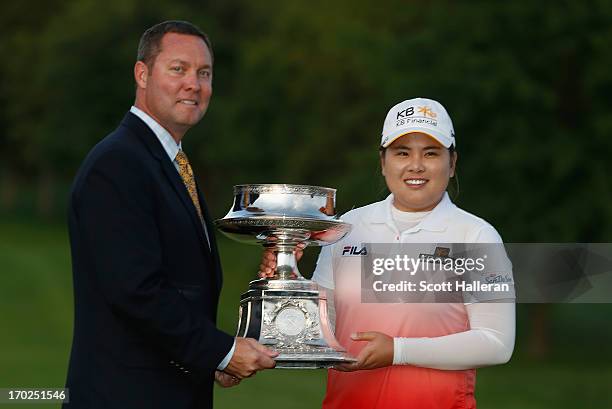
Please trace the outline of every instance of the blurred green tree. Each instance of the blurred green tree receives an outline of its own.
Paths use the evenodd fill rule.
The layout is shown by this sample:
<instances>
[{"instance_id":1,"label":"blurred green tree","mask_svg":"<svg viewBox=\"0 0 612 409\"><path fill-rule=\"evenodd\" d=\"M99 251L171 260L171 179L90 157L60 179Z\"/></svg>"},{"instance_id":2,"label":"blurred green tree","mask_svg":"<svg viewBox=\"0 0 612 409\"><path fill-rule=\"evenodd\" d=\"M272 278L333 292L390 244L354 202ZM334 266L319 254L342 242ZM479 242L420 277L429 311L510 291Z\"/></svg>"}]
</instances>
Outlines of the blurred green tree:
<instances>
[{"instance_id":1,"label":"blurred green tree","mask_svg":"<svg viewBox=\"0 0 612 409\"><path fill-rule=\"evenodd\" d=\"M1 67L0 102L3 201L10 202L24 179L37 187L38 209L58 210L57 186L67 186L86 152L116 125L133 100L132 66L138 39L143 29L163 19L182 18L195 22L211 35L216 49L215 93L208 115L184 140L216 216L226 209L231 184L250 182L288 182L337 186L339 207L343 210L382 198L386 192L378 168L377 145L382 121L389 106L416 95L440 99L454 118L459 150L459 204L494 223L507 241L604 241L612 231L611 223L602 223L612 212L608 154L612 145L610 55L612 4L602 0L546 4L524 1L497 3L480 1L460 4L448 1L413 4L392 0L374 3L363 0L247 2L243 0L212 2L119 0L66 2L56 1L36 3L12 3L0 17L5 33L0 41L0 49L11 61Z\"/></svg>"}]
</instances>

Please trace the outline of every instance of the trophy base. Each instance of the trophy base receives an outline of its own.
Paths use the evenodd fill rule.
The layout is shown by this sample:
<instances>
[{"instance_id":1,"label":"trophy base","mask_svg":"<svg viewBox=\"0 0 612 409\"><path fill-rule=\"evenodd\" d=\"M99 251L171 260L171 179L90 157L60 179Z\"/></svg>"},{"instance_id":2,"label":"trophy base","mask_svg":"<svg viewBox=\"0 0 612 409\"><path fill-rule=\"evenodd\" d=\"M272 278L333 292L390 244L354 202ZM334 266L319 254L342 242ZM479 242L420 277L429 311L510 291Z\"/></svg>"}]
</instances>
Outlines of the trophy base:
<instances>
[{"instance_id":1,"label":"trophy base","mask_svg":"<svg viewBox=\"0 0 612 409\"><path fill-rule=\"evenodd\" d=\"M297 353L282 353L275 359L276 363L275 368L282 369L313 369L330 368L337 364L348 363L352 363L356 361L355 359L342 352L333 351L328 353L318 353L311 354Z\"/></svg>"},{"instance_id":2,"label":"trophy base","mask_svg":"<svg viewBox=\"0 0 612 409\"><path fill-rule=\"evenodd\" d=\"M324 294L320 293L316 283L305 279L277 280L260 279L251 282L248 291L241 296L240 309L240 320L238 326L237 336L254 338L264 345L280 353L276 358L276 368L307 369L328 368L340 363L349 363L357 361L348 355L336 340L327 315L327 300Z\"/></svg>"}]
</instances>

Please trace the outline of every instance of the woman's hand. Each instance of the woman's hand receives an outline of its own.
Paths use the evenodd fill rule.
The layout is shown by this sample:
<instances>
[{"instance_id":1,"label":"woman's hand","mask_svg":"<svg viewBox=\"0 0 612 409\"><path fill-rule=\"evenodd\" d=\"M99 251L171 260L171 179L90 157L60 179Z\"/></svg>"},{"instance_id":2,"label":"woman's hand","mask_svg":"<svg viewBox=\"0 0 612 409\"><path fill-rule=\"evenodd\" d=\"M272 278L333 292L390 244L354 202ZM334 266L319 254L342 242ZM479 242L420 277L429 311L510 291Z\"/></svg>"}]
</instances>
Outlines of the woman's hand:
<instances>
[{"instance_id":1,"label":"woman's hand","mask_svg":"<svg viewBox=\"0 0 612 409\"><path fill-rule=\"evenodd\" d=\"M224 372L220 371L215 371L215 382L220 386L224 388L232 387L237 385L240 383L240 379Z\"/></svg>"},{"instance_id":2,"label":"woman's hand","mask_svg":"<svg viewBox=\"0 0 612 409\"><path fill-rule=\"evenodd\" d=\"M355 341L368 341L368 343L362 350L357 357L357 362L349 364L344 364L336 365L332 368L342 371L349 371L373 369L389 366L393 364L394 346L393 338L385 334L378 332L362 332L351 335L351 339Z\"/></svg>"},{"instance_id":3,"label":"woman's hand","mask_svg":"<svg viewBox=\"0 0 612 409\"><path fill-rule=\"evenodd\" d=\"M260 263L258 276L261 278L271 278L274 274L276 266L276 257L274 252L270 249L265 249L262 255L261 263Z\"/></svg>"},{"instance_id":4,"label":"woman's hand","mask_svg":"<svg viewBox=\"0 0 612 409\"><path fill-rule=\"evenodd\" d=\"M273 278L276 267L276 255L272 249L265 249L262 255L261 263L260 263L258 276L261 278ZM300 260L303 254L304 244L298 244L295 252L296 262Z\"/></svg>"}]
</instances>

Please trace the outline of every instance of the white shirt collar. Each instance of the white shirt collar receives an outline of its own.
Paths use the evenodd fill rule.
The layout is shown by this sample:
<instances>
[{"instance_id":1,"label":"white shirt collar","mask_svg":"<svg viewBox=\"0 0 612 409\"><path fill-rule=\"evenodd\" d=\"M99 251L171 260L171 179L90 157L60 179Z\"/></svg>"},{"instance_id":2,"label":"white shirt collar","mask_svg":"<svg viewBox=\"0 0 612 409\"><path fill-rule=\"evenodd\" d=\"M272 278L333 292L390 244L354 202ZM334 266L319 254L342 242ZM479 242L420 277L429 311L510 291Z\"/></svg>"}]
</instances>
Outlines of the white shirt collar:
<instances>
[{"instance_id":1,"label":"white shirt collar","mask_svg":"<svg viewBox=\"0 0 612 409\"><path fill-rule=\"evenodd\" d=\"M174 161L178 152L183 148L180 142L177 144L168 131L150 116L145 112L134 106L131 106L130 111L146 123L147 125L153 132L159 140L171 161Z\"/></svg>"},{"instance_id":2,"label":"white shirt collar","mask_svg":"<svg viewBox=\"0 0 612 409\"><path fill-rule=\"evenodd\" d=\"M431 231L445 231L448 225L449 211L455 206L450 199L447 192L445 192L442 199L430 213L417 226L407 231L416 231L421 229ZM380 202L380 205L375 208L372 213L370 222L376 224L386 224L390 226L395 226L395 222L393 220L391 208L393 205L393 194L390 194L384 201Z\"/></svg>"}]
</instances>

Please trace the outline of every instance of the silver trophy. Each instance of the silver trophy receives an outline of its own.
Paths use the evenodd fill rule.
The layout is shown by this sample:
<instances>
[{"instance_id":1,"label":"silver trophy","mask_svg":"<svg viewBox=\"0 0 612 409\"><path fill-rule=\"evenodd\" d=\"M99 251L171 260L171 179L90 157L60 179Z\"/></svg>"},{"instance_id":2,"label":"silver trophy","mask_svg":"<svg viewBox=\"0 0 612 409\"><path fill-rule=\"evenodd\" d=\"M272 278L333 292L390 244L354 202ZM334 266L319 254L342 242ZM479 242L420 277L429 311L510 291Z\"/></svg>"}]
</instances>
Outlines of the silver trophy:
<instances>
[{"instance_id":1,"label":"silver trophy","mask_svg":"<svg viewBox=\"0 0 612 409\"><path fill-rule=\"evenodd\" d=\"M253 338L279 352L276 362L276 368L326 368L338 363L356 361L347 355L335 338L327 315L327 300L324 293L319 291L317 284L302 277L298 269L294 252L300 243L306 246L320 246L332 244L344 237L351 229L351 225L338 219L335 214L335 189L311 186L280 184L251 184L234 186L234 203L225 218L214 221L216 225L224 234L235 240L251 244L258 244L273 250L277 257L277 265L273 278L259 279L250 282L248 291L241 296L237 336Z\"/></svg>"}]
</instances>

